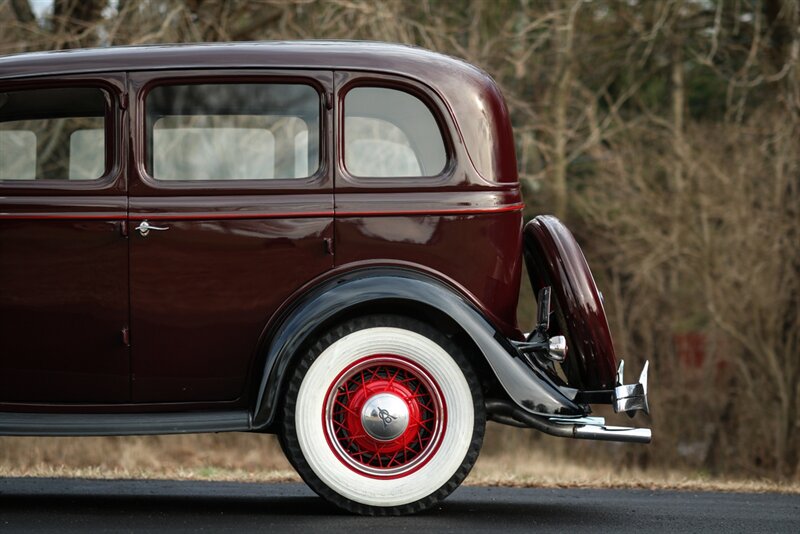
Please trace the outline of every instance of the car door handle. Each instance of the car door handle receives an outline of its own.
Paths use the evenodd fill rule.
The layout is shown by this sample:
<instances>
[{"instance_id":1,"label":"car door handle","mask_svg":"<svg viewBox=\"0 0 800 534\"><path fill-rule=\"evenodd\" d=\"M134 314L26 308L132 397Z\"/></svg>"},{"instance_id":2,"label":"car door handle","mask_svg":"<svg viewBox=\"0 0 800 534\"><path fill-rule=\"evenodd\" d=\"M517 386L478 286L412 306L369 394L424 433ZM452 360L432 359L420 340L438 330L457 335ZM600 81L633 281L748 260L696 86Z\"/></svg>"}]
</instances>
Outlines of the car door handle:
<instances>
[{"instance_id":1,"label":"car door handle","mask_svg":"<svg viewBox=\"0 0 800 534\"><path fill-rule=\"evenodd\" d=\"M169 227L160 227L151 225L148 221L144 220L134 229L140 232L140 235L144 237L148 235L151 230L164 231L169 229Z\"/></svg>"}]
</instances>

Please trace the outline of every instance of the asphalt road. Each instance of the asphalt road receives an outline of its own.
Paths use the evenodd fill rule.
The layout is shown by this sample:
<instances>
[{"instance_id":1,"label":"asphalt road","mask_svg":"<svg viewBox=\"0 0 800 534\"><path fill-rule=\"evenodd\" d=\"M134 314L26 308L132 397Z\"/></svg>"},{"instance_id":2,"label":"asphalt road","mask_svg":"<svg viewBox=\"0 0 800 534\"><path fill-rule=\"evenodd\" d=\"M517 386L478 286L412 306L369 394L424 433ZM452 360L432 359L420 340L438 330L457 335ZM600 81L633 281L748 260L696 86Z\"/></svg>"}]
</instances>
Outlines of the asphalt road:
<instances>
[{"instance_id":1,"label":"asphalt road","mask_svg":"<svg viewBox=\"0 0 800 534\"><path fill-rule=\"evenodd\" d=\"M362 532L459 532L602 532L607 533L710 532L783 532L800 533L800 495L746 494L629 490L571 490L462 487L435 509L415 516L395 518L368 518L347 515L328 505L301 484L262 484L182 481L110 481L67 479L0 478L0 532L29 531L185 531Z\"/></svg>"}]
</instances>

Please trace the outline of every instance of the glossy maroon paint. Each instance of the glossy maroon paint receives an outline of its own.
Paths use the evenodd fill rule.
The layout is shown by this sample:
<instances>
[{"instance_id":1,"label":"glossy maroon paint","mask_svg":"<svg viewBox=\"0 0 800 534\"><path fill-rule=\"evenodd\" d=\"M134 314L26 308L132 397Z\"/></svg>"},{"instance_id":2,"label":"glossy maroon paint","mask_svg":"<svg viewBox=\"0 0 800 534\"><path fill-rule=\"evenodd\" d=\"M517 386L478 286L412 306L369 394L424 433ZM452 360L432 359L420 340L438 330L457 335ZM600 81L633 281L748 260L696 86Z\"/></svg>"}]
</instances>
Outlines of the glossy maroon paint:
<instances>
[{"instance_id":1,"label":"glossy maroon paint","mask_svg":"<svg viewBox=\"0 0 800 534\"><path fill-rule=\"evenodd\" d=\"M461 61L415 48L386 44L314 42L141 47L30 54L0 58L0 90L15 85L59 84L108 79L113 88L118 128L113 144L115 161L124 163L111 178L79 191L72 183L57 185L0 183L0 245L4 319L16 314L21 299L31 308L29 321L17 320L12 350L0 353L2 365L12 368L25 354L25 340L38 336L53 344L72 343L69 361L115 379L107 381L118 395L109 397L106 385L82 399L68 394L44 395L48 382L35 387L27 397L4 398L0 401L49 402L43 409L104 411L103 403L131 402L117 409L163 410L174 402L177 410L209 406L246 406L263 348L258 339L301 287L312 287L335 269L337 273L369 263L398 264L431 273L457 287L508 336L520 339L515 316L521 269L521 201L510 122L503 99L488 75ZM165 183L155 181L144 172L143 105L149 87L160 84L226 81L302 81L318 88L323 126L320 171L309 179L260 182ZM408 179L370 179L349 177L336 155L342 127L341 104L348 89L365 84L398 88L418 96L434 113L447 143L448 165L440 176ZM16 261L47 263L48 257L20 244L38 232L55 241L78 241L87 245L73 261L99 265L92 278L74 274L70 300L51 291L56 282L40 283L41 271L28 278ZM144 219L171 229L143 237L132 229ZM58 323L65 304L75 307L81 325ZM90 330L107 345L66 335L77 328ZM55 354L32 370L60 369ZM90 230L113 244L108 247L84 239ZM96 276L114 278L116 286L98 286ZM129 327L131 348L124 347L120 331ZM47 247L58 253L73 245L53 243ZM52 348L49 344L29 350L41 354ZM21 290L12 294L10 280ZM31 404L17 409L36 410Z\"/></svg>"},{"instance_id":2,"label":"glossy maroon paint","mask_svg":"<svg viewBox=\"0 0 800 534\"><path fill-rule=\"evenodd\" d=\"M129 401L129 352L122 340L122 329L128 325L128 259L127 244L120 234L128 213L123 162L126 150L119 140L125 119L116 104L124 86L124 76L113 72L102 76L88 75L67 76L39 81L21 80L1 84L7 90L37 87L86 85L103 88L114 102L107 115L106 158L108 173L97 181L68 183L57 181L0 183L0 403L115 403Z\"/></svg>"},{"instance_id":3,"label":"glossy maroon paint","mask_svg":"<svg viewBox=\"0 0 800 534\"><path fill-rule=\"evenodd\" d=\"M555 302L555 329L568 338L569 353L564 367L571 386L583 389L612 389L616 384L616 358L612 339L601 297L582 251L570 231L554 216L538 216L525 226L524 233L526 262L534 291L538 291L542 286L551 286Z\"/></svg>"},{"instance_id":4,"label":"glossy maroon paint","mask_svg":"<svg viewBox=\"0 0 800 534\"><path fill-rule=\"evenodd\" d=\"M439 275L463 289L504 334L517 338L516 309L520 282L522 206L508 118L502 98L489 78L476 79L469 75L436 77L444 87L420 83L390 74L370 72L337 72L335 79L336 121L336 144L341 147L344 134L344 97L350 89L366 85L387 87L406 91L420 98L429 108L439 124L448 154L448 164L440 176L415 178L364 178L351 176L346 170L341 150L338 154L335 182L337 252L336 264L340 266L380 258L431 268ZM514 162L513 168L492 168L489 152L507 140L503 162ZM476 210L471 214L442 214L437 212L457 209ZM474 134L473 128L481 132L482 140L461 134L467 130ZM414 216L405 213L399 217L393 215L410 209L421 211ZM451 86L455 79L467 83L465 87ZM467 82L482 83L479 91ZM501 183L512 177L510 184ZM358 216L367 211L370 216Z\"/></svg>"},{"instance_id":5,"label":"glossy maroon paint","mask_svg":"<svg viewBox=\"0 0 800 534\"><path fill-rule=\"evenodd\" d=\"M331 91L331 72L270 70L257 73L227 69L212 72L204 71L131 72L129 94L134 95L131 115L133 148L129 207L132 229L142 220L156 221L170 230L143 236L133 231L130 243L131 326L134 338L132 346L132 401L137 402L176 402L242 399L251 365L257 356L259 336L266 322L299 285L322 275L333 266L333 257L326 249L324 239L333 239L333 186L330 168L331 133L321 138L321 162L318 173L308 179L268 180L254 186L246 182L160 182L148 176L145 170L144 113L146 96L152 87L166 83L186 84L205 81L247 83L306 83L318 89L321 109L325 91ZM330 113L321 113L322 132L330 132Z\"/></svg>"},{"instance_id":6,"label":"glossy maroon paint","mask_svg":"<svg viewBox=\"0 0 800 534\"><path fill-rule=\"evenodd\" d=\"M0 226L0 359L0 402L122 402L128 400L128 349L121 341L121 329L127 325L127 245L119 236L119 222L105 220L4 220Z\"/></svg>"}]
</instances>

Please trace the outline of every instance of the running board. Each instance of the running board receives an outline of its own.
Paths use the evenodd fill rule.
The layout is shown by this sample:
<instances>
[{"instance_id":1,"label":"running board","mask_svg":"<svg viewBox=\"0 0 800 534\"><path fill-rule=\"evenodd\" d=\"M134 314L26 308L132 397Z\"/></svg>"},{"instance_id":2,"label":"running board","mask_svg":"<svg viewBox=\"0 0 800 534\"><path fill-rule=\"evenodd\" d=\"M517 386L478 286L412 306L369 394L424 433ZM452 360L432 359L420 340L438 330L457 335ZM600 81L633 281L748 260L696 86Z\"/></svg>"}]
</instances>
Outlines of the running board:
<instances>
[{"instance_id":1,"label":"running board","mask_svg":"<svg viewBox=\"0 0 800 534\"><path fill-rule=\"evenodd\" d=\"M0 435L15 436L110 436L133 435L176 434L215 432L246 431L251 430L251 417L248 411L222 412L153 413L141 414L64 414L42 413L0 413Z\"/></svg>"},{"instance_id":2,"label":"running board","mask_svg":"<svg viewBox=\"0 0 800 534\"><path fill-rule=\"evenodd\" d=\"M533 428L554 436L579 439L642 443L650 443L652 436L651 430L647 428L637 428L610 426L605 425L605 420L601 417L586 417L578 418L556 417L544 417L528 413L510 402L499 400L487 400L485 405L490 420L509 425L528 428Z\"/></svg>"}]
</instances>

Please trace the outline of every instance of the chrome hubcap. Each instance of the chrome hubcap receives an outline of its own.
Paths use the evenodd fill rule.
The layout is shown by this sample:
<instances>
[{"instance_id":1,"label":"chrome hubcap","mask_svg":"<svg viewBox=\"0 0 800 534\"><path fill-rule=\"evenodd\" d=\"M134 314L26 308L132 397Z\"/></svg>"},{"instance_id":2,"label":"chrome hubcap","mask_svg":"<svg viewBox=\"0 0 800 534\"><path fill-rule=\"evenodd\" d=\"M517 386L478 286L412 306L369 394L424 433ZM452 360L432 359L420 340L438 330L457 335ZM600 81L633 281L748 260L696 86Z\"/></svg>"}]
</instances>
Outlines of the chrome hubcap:
<instances>
[{"instance_id":1,"label":"chrome hubcap","mask_svg":"<svg viewBox=\"0 0 800 534\"><path fill-rule=\"evenodd\" d=\"M382 393L373 396L367 400L362 409L361 420L364 430L374 439L384 441L395 439L404 433L409 424L409 411L406 402L398 396L387 393Z\"/></svg>"}]
</instances>

